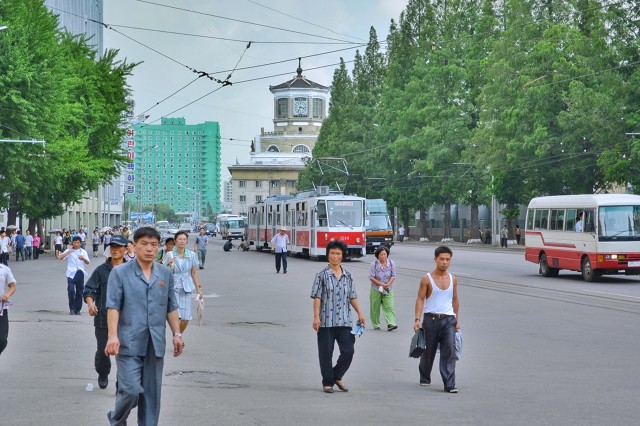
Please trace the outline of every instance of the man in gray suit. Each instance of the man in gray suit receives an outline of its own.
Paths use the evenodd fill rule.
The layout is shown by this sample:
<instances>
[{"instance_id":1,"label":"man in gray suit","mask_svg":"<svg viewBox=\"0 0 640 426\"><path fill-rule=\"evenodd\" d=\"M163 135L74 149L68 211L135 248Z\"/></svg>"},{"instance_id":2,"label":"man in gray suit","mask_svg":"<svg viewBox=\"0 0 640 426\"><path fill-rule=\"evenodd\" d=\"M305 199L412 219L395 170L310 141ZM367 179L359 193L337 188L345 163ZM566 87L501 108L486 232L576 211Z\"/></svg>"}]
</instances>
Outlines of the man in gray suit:
<instances>
[{"instance_id":1,"label":"man in gray suit","mask_svg":"<svg viewBox=\"0 0 640 426\"><path fill-rule=\"evenodd\" d=\"M107 289L107 307L108 339L105 350L106 355L116 355L117 373L117 390L115 408L107 414L111 425L125 425L130 412L134 407L138 406L138 424L148 426L157 425L159 418L164 355L166 342L165 337L167 321L173 333L174 356L179 356L183 349L182 337L179 331L178 306L174 291L173 273L165 266L154 262L160 243L160 234L154 228L142 227L135 231L134 242L136 256L135 260L113 269L109 277Z\"/></svg>"}]
</instances>

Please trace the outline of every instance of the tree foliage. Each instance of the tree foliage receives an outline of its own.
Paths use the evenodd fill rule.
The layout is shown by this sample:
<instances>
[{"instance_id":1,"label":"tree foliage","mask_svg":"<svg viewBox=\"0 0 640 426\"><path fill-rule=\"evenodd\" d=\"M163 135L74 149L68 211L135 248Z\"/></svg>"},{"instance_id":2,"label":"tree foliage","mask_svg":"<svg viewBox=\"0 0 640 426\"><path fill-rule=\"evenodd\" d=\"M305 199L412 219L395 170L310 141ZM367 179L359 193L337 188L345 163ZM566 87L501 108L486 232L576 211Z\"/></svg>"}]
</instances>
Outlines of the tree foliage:
<instances>
[{"instance_id":1,"label":"tree foliage","mask_svg":"<svg viewBox=\"0 0 640 426\"><path fill-rule=\"evenodd\" d=\"M127 109L126 98L129 92L126 80L136 65L117 61L117 50L106 50L101 56L89 46L85 38L71 35L58 29L58 19L44 5L42 0L3 0L0 4L0 22L9 27L0 33L0 138L23 140L46 140L46 145L1 143L0 150L3 160L0 170L0 184L3 189L0 199L0 207L20 212L32 219L49 218L62 213L66 205L79 201L86 190L95 190L99 184L107 183L120 172L121 167L127 160L120 151L123 129L123 112Z\"/></svg>"},{"instance_id":2,"label":"tree foliage","mask_svg":"<svg viewBox=\"0 0 640 426\"><path fill-rule=\"evenodd\" d=\"M527 203L532 196L610 191L615 187L628 187L640 193L640 138L625 134L640 132L640 54L638 41L640 6L629 0L605 3L594 0L481 0L410 0L398 21L391 21L384 57L372 30L365 54L356 53L352 77L348 75L344 61L334 75L330 110L314 152L314 157L345 157L353 173L347 186L362 195L374 193L405 212L453 203L486 204L491 194L507 207L502 211L512 224L518 204ZM378 185L371 185L370 178L381 178Z\"/></svg>"}]
</instances>

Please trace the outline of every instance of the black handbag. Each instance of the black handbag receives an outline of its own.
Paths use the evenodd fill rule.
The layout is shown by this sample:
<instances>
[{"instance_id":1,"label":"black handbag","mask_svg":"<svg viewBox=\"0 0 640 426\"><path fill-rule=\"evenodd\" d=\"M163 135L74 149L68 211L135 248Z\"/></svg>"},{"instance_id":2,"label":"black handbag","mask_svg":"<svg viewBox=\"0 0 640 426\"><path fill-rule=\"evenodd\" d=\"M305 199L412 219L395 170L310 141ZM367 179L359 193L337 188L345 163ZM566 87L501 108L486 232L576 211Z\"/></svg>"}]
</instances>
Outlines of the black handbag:
<instances>
[{"instance_id":1,"label":"black handbag","mask_svg":"<svg viewBox=\"0 0 640 426\"><path fill-rule=\"evenodd\" d=\"M410 348L409 357L414 358L420 358L423 353L425 352L426 348L426 342L423 329L419 328L415 333L411 340Z\"/></svg>"}]
</instances>

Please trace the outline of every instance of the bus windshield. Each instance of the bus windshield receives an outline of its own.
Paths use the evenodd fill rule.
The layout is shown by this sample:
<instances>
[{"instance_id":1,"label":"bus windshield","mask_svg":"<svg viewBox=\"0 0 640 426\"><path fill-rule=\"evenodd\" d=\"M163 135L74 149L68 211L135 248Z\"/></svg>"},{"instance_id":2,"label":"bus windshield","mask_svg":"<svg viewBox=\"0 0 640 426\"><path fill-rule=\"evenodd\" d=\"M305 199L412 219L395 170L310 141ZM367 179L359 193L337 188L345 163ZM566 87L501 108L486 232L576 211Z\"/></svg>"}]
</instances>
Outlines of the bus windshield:
<instances>
[{"instance_id":1,"label":"bus windshield","mask_svg":"<svg viewBox=\"0 0 640 426\"><path fill-rule=\"evenodd\" d=\"M617 240L640 240L640 206L604 206L599 208L599 227L598 232L600 241Z\"/></svg>"},{"instance_id":2,"label":"bus windshield","mask_svg":"<svg viewBox=\"0 0 640 426\"><path fill-rule=\"evenodd\" d=\"M327 202L329 219L329 226L338 226L361 227L363 222L362 211L362 202L357 200L339 200L333 201L331 200Z\"/></svg>"},{"instance_id":3,"label":"bus windshield","mask_svg":"<svg viewBox=\"0 0 640 426\"><path fill-rule=\"evenodd\" d=\"M242 218L227 218L226 221L230 229L233 228L244 228L245 226L244 219Z\"/></svg>"}]
</instances>

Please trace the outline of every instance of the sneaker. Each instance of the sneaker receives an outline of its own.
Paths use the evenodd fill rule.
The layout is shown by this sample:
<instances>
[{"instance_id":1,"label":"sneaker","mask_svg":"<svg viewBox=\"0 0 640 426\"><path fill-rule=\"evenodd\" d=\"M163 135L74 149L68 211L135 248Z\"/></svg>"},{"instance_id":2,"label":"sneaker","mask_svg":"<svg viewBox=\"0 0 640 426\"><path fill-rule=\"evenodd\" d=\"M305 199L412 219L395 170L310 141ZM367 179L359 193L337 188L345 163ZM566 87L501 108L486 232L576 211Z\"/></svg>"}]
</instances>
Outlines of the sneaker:
<instances>
[{"instance_id":1,"label":"sneaker","mask_svg":"<svg viewBox=\"0 0 640 426\"><path fill-rule=\"evenodd\" d=\"M393 331L397 329L399 327L396 325L388 325L388 331Z\"/></svg>"},{"instance_id":2,"label":"sneaker","mask_svg":"<svg viewBox=\"0 0 640 426\"><path fill-rule=\"evenodd\" d=\"M328 393L333 393L334 391L333 387L331 386L323 386L323 392Z\"/></svg>"},{"instance_id":3,"label":"sneaker","mask_svg":"<svg viewBox=\"0 0 640 426\"><path fill-rule=\"evenodd\" d=\"M108 381L108 376L99 376L98 380L98 384L100 389L104 389L107 388L109 380Z\"/></svg>"},{"instance_id":4,"label":"sneaker","mask_svg":"<svg viewBox=\"0 0 640 426\"><path fill-rule=\"evenodd\" d=\"M458 389L454 387L455 388L445 389L445 392L452 393L458 393Z\"/></svg>"},{"instance_id":5,"label":"sneaker","mask_svg":"<svg viewBox=\"0 0 640 426\"><path fill-rule=\"evenodd\" d=\"M426 381L420 381L420 386L430 386L431 383Z\"/></svg>"}]
</instances>

